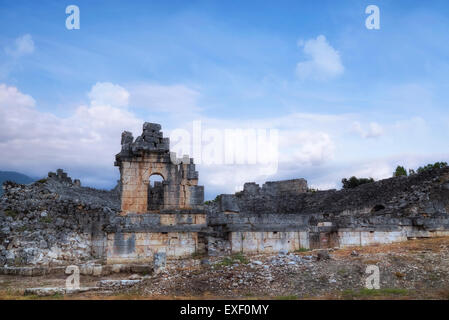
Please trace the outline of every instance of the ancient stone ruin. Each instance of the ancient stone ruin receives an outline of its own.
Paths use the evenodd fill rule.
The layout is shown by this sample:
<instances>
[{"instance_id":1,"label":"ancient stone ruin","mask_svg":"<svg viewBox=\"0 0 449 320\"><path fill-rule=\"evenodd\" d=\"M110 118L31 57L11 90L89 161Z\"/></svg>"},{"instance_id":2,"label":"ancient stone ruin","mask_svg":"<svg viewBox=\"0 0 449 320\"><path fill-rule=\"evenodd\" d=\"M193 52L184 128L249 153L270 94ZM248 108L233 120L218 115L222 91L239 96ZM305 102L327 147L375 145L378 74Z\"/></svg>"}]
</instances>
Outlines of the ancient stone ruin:
<instances>
[{"instance_id":1,"label":"ancient stone ruin","mask_svg":"<svg viewBox=\"0 0 449 320\"><path fill-rule=\"evenodd\" d=\"M192 158L176 159L176 155L169 150L169 138L163 138L160 124L144 123L143 132L135 141L131 133L126 131L122 133L122 138L121 142L122 148L120 153L116 155L115 165L120 168L121 181L121 209L123 213L145 213L151 211L157 211L187 209L201 209L204 198L204 188L198 185L198 175ZM152 187L149 183L151 175L160 175L165 181Z\"/></svg>"},{"instance_id":2,"label":"ancient stone ruin","mask_svg":"<svg viewBox=\"0 0 449 320\"><path fill-rule=\"evenodd\" d=\"M79 181L73 181L61 170L49 174L47 179L28 185L4 183L5 193L0 199L0 272L10 272L11 268L23 266L51 267L72 264L84 264L92 261L112 270L115 266L163 264L162 260L189 258L194 255L213 256L242 252L247 254L289 252L304 248L311 249L353 246L404 241L408 239L449 235L449 167L428 170L408 177L397 177L366 184L350 190L311 191L305 179L297 179L265 183L261 186L254 183L246 183L242 192L219 195L215 201L204 204L204 188L198 185L198 176L193 159L186 157L178 159L169 151L169 138L164 138L159 124L144 123L142 135L134 139L130 132L122 133L121 150L116 156L115 164L120 169L120 179L117 189L106 191L83 187ZM152 175L161 175L164 181L151 186L149 182Z\"/></svg>"}]
</instances>

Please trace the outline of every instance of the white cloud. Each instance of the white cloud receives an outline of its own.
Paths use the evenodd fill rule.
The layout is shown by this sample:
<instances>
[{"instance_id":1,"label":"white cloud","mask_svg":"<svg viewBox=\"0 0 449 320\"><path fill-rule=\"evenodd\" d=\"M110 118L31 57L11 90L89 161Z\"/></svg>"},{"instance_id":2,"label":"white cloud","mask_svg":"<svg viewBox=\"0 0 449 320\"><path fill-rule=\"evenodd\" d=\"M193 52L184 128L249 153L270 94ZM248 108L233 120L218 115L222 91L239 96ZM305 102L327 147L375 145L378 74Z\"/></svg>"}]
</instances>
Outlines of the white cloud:
<instances>
[{"instance_id":1,"label":"white cloud","mask_svg":"<svg viewBox=\"0 0 449 320\"><path fill-rule=\"evenodd\" d=\"M0 84L0 108L5 109L11 108L9 109L16 108L16 107L21 108L25 107L26 108L33 107L35 104L35 100L31 96L21 93L17 88L13 87L9 87L4 84Z\"/></svg>"},{"instance_id":2,"label":"white cloud","mask_svg":"<svg viewBox=\"0 0 449 320\"><path fill-rule=\"evenodd\" d=\"M335 146L329 134L324 132L292 130L281 131L281 147L283 147L286 152L282 152L280 162L293 162L300 166L316 165L320 165L329 161L334 157Z\"/></svg>"},{"instance_id":3,"label":"white cloud","mask_svg":"<svg viewBox=\"0 0 449 320\"><path fill-rule=\"evenodd\" d=\"M31 97L22 93L16 88L2 84L0 88L0 148L2 156L0 160L0 168L14 170L34 175L43 175L48 171L61 167L72 172L77 172L83 176L76 176L82 178L87 182L111 184L118 174L117 169L113 167L114 155L120 151L120 137L122 131L127 130L139 134L144 121L139 119L130 112L118 107L98 104L99 100L86 106L79 106L72 115L66 118L61 118L49 113L41 112L34 107L35 103ZM116 86L117 91L122 92L122 87ZM123 105L123 101L117 105Z\"/></svg>"},{"instance_id":4,"label":"white cloud","mask_svg":"<svg viewBox=\"0 0 449 320\"><path fill-rule=\"evenodd\" d=\"M90 99L93 106L103 105L107 105L113 107L128 107L129 92L122 87L108 82L97 82L92 88L88 95Z\"/></svg>"},{"instance_id":5,"label":"white cloud","mask_svg":"<svg viewBox=\"0 0 449 320\"><path fill-rule=\"evenodd\" d=\"M417 131L422 131L427 129L427 124L425 120L423 118L419 117L411 117L413 118L396 121L393 126L394 129L404 132Z\"/></svg>"},{"instance_id":6,"label":"white cloud","mask_svg":"<svg viewBox=\"0 0 449 320\"><path fill-rule=\"evenodd\" d=\"M236 187L242 186L246 182L254 181L260 183L269 180L275 180L293 178L292 173L297 174L298 170L305 170L312 167L319 167L328 163L334 158L335 144L332 133L322 130L328 127L337 126L336 123L346 121L344 116L309 114L301 114L297 113L275 118L241 120L235 119L231 120L211 118L201 118L201 130L204 134L208 129L213 129L223 133L228 129L240 129L244 130L249 129L257 130L266 129L267 138L271 129L277 129L279 133L278 158L273 160L270 153L270 164L262 163L258 157L255 164L249 165L249 158L245 158L242 164L236 164L227 165L211 163L198 165L200 172L200 183L206 184L208 194L212 190L221 190L221 192L234 192ZM251 142L246 144L248 136L242 136L243 144L249 147L239 154L244 157L249 154ZM189 123L184 122L183 128L192 134L192 129ZM176 141L171 141L172 152L176 150ZM202 153L204 152L209 141L203 141ZM188 152L193 157L193 151L184 149L181 155ZM224 143L219 138L218 143ZM197 164L199 159L195 157ZM277 159L277 163L271 162ZM300 175L295 177L304 177Z\"/></svg>"},{"instance_id":7,"label":"white cloud","mask_svg":"<svg viewBox=\"0 0 449 320\"><path fill-rule=\"evenodd\" d=\"M367 125L362 127L361 123L357 121L353 123L352 130L353 131L359 134L360 134L361 137L366 138L376 138L382 136L384 132L384 130L382 126L376 122L372 122Z\"/></svg>"},{"instance_id":8,"label":"white cloud","mask_svg":"<svg viewBox=\"0 0 449 320\"><path fill-rule=\"evenodd\" d=\"M130 100L132 107L137 107L144 108L150 111L173 113L174 112L186 113L199 111L200 109L197 104L197 101L200 95L199 92L184 85L169 85L147 84L141 84L129 88L131 96Z\"/></svg>"},{"instance_id":9,"label":"white cloud","mask_svg":"<svg viewBox=\"0 0 449 320\"><path fill-rule=\"evenodd\" d=\"M389 177L397 164L411 165L412 156L397 155L400 136L426 124L422 118L415 118L383 124L372 122L364 126L365 121L360 116L347 114L342 115L294 113L285 116L249 120L201 118L203 129L279 129L279 160L276 174L266 174L265 165L232 164L228 165L200 164L197 168L200 172L200 183L206 185L206 192L234 192L236 188L251 180L259 183L281 179L306 178L311 185L321 188L338 186L341 178L353 175L378 178ZM132 99L132 93L118 85L110 83L96 83L89 92L89 103L78 106L69 117L60 117L40 111L35 107L36 103L32 97L19 91L16 87L0 84L0 153L7 156L0 157L0 168L4 170L14 170L34 175L44 175L48 171L61 167L68 170L71 175L82 180L86 184L110 186L118 176L118 170L113 165L114 157L120 150L120 134L125 130L133 132L135 137L140 134L143 122L155 120L138 118L127 106ZM191 131L190 117L175 120L171 126L166 124L172 119L168 116L161 122L166 136L170 129L181 128ZM383 127L388 129L388 139L371 140L369 148L353 135L354 130L365 138L378 136L383 133ZM428 140L425 136L418 140L414 140L409 149L411 153L419 153L416 145ZM380 152L366 155L371 150ZM396 156L390 159L381 156ZM446 159L434 156L438 160Z\"/></svg>"},{"instance_id":10,"label":"white cloud","mask_svg":"<svg viewBox=\"0 0 449 320\"><path fill-rule=\"evenodd\" d=\"M78 106L72 114L67 117L59 117L50 113L42 112L35 108L36 102L32 97L21 92L16 87L0 84L0 152L8 156L0 157L0 167L4 170L15 170L33 175L44 175L48 171L61 167L81 174L77 177L96 185L111 184L118 175L118 170L113 165L115 154L120 151L120 141L121 133L125 130L133 132L135 137L141 134L142 124L146 121L155 121L151 119L139 119L128 107L132 96L130 92L120 85L107 82L97 82L88 93L89 103ZM177 106L190 110L196 106L196 99L199 93L182 85L169 86L149 85L142 85L139 98L150 98L143 107L154 106L163 111L174 112ZM164 105L168 110L163 109Z\"/></svg>"},{"instance_id":11,"label":"white cloud","mask_svg":"<svg viewBox=\"0 0 449 320\"><path fill-rule=\"evenodd\" d=\"M341 75L344 71L344 67L341 61L340 55L327 41L324 35L320 35L315 39L310 39L304 43L300 42L298 46L303 47L303 51L308 60L304 61L298 63L296 69L298 77L303 80L307 79L320 80L327 80Z\"/></svg>"},{"instance_id":12,"label":"white cloud","mask_svg":"<svg viewBox=\"0 0 449 320\"><path fill-rule=\"evenodd\" d=\"M5 50L7 54L16 58L22 56L33 53L35 49L34 42L30 34L26 34L16 39L13 47L6 47Z\"/></svg>"}]
</instances>

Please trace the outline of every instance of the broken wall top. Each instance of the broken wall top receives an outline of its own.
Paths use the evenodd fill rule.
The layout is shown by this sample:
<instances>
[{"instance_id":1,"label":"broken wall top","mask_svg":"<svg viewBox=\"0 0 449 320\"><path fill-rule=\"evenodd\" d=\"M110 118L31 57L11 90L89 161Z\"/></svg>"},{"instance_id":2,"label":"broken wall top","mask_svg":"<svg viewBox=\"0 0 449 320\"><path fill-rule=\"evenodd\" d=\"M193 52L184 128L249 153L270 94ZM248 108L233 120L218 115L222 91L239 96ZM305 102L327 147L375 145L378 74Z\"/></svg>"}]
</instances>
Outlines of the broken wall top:
<instances>
[{"instance_id":1,"label":"broken wall top","mask_svg":"<svg viewBox=\"0 0 449 320\"><path fill-rule=\"evenodd\" d=\"M145 122L143 125L143 133L134 140L134 138L131 132L125 131L122 133L121 142L121 152L116 155L116 165L119 165L122 160L130 160L139 157L147 153L155 153L169 155L169 138L164 138L163 135L160 124Z\"/></svg>"},{"instance_id":2,"label":"broken wall top","mask_svg":"<svg viewBox=\"0 0 449 320\"><path fill-rule=\"evenodd\" d=\"M319 214L352 216L358 213L371 217L375 215L408 216L421 216L421 213L447 215L449 211L449 167L429 170L406 177L398 177L386 179L362 185L356 188L347 190L334 190L299 192L293 192L283 188L286 184L277 185L267 184L261 187L254 183L245 184L244 190L233 195L221 195L219 203L219 210L223 212L235 212L253 214L257 213L276 214Z\"/></svg>"}]
</instances>

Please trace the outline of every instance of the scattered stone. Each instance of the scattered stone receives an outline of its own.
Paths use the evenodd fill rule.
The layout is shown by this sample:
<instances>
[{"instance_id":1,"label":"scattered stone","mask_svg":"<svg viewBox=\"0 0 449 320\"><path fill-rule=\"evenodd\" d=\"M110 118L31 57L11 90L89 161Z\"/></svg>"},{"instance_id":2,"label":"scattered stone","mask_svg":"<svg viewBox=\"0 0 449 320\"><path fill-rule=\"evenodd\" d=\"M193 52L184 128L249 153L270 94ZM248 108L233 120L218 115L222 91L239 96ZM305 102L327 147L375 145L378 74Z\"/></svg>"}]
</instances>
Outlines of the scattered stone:
<instances>
[{"instance_id":1,"label":"scattered stone","mask_svg":"<svg viewBox=\"0 0 449 320\"><path fill-rule=\"evenodd\" d=\"M69 289L58 287L43 287L41 288L29 288L25 289L24 294L25 296L29 295L46 296L52 296L60 294L61 295L69 294L73 294L90 291L95 291L101 289L97 287L83 287L76 289Z\"/></svg>"},{"instance_id":2,"label":"scattered stone","mask_svg":"<svg viewBox=\"0 0 449 320\"><path fill-rule=\"evenodd\" d=\"M353 250L351 253L351 257L352 256L356 257L360 255L359 254L357 251Z\"/></svg>"},{"instance_id":3,"label":"scattered stone","mask_svg":"<svg viewBox=\"0 0 449 320\"><path fill-rule=\"evenodd\" d=\"M287 255L288 253L288 251L284 249L283 249L279 251L279 255Z\"/></svg>"},{"instance_id":4,"label":"scattered stone","mask_svg":"<svg viewBox=\"0 0 449 320\"><path fill-rule=\"evenodd\" d=\"M202 265L210 265L210 263L209 259L202 259L201 262Z\"/></svg>"},{"instance_id":5,"label":"scattered stone","mask_svg":"<svg viewBox=\"0 0 449 320\"><path fill-rule=\"evenodd\" d=\"M317 260L326 260L330 259L330 256L328 251L326 250L319 250L317 253Z\"/></svg>"},{"instance_id":6,"label":"scattered stone","mask_svg":"<svg viewBox=\"0 0 449 320\"><path fill-rule=\"evenodd\" d=\"M100 280L98 284L99 287L102 288L110 288L117 289L134 286L135 285L141 282L143 280Z\"/></svg>"}]
</instances>

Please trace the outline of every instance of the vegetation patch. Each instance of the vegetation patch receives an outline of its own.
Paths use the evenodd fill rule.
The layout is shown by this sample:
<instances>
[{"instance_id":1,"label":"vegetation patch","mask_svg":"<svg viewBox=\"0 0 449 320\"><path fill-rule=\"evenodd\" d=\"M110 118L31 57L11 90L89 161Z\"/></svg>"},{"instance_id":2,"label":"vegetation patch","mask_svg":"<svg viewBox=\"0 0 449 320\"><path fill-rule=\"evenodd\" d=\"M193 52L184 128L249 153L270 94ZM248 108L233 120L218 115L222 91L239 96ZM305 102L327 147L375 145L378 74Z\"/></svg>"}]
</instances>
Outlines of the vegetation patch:
<instances>
[{"instance_id":1,"label":"vegetation patch","mask_svg":"<svg viewBox=\"0 0 449 320\"><path fill-rule=\"evenodd\" d=\"M46 223L51 223L53 222L53 218L49 216L45 216L47 217L41 217L40 220L41 222Z\"/></svg>"},{"instance_id":2,"label":"vegetation patch","mask_svg":"<svg viewBox=\"0 0 449 320\"><path fill-rule=\"evenodd\" d=\"M4 211L5 215L13 218L16 218L19 213L15 210L8 209Z\"/></svg>"},{"instance_id":3,"label":"vegetation patch","mask_svg":"<svg viewBox=\"0 0 449 320\"><path fill-rule=\"evenodd\" d=\"M309 249L301 247L301 248L298 249L293 252L301 253L304 252L308 252L312 250L310 249Z\"/></svg>"},{"instance_id":4,"label":"vegetation patch","mask_svg":"<svg viewBox=\"0 0 449 320\"><path fill-rule=\"evenodd\" d=\"M220 199L220 195L217 195L214 200L208 200L204 202L205 205L209 205L214 203L218 203L219 199Z\"/></svg>"},{"instance_id":5,"label":"vegetation patch","mask_svg":"<svg viewBox=\"0 0 449 320\"><path fill-rule=\"evenodd\" d=\"M353 189L359 186L364 184L376 182L375 181L373 178L358 178L354 176L350 177L352 178L346 179L348 178L343 178L341 182L342 182L343 186L343 189L347 190L349 189Z\"/></svg>"},{"instance_id":6,"label":"vegetation patch","mask_svg":"<svg viewBox=\"0 0 449 320\"><path fill-rule=\"evenodd\" d=\"M194 251L196 252L192 253L191 258L197 260L202 258L205 257L205 253L202 253L198 251Z\"/></svg>"},{"instance_id":7,"label":"vegetation patch","mask_svg":"<svg viewBox=\"0 0 449 320\"><path fill-rule=\"evenodd\" d=\"M232 255L229 257L225 257L219 264L219 265L226 266L230 266L236 263L248 264L249 262L249 260L241 253L237 253Z\"/></svg>"}]
</instances>

